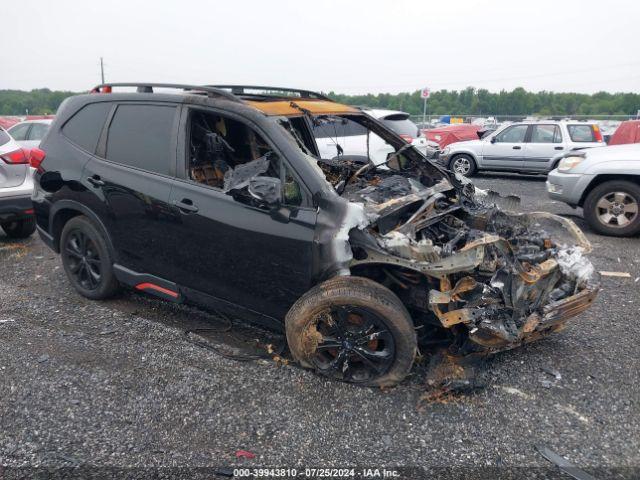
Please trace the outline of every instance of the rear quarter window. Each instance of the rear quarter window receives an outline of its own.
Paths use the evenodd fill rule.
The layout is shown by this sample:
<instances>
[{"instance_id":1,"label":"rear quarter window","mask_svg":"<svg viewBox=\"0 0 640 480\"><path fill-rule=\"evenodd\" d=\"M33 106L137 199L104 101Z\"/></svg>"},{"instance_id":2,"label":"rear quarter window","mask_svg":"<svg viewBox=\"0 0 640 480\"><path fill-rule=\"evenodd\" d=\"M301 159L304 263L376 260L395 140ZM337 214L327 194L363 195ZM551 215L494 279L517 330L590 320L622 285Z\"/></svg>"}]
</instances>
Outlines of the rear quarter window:
<instances>
[{"instance_id":1,"label":"rear quarter window","mask_svg":"<svg viewBox=\"0 0 640 480\"><path fill-rule=\"evenodd\" d=\"M112 104L108 102L102 102L86 105L81 109L66 123L62 129L62 134L72 142L90 153L95 153L97 143L101 133L108 114L112 108Z\"/></svg>"},{"instance_id":2,"label":"rear quarter window","mask_svg":"<svg viewBox=\"0 0 640 480\"><path fill-rule=\"evenodd\" d=\"M573 142L596 142L595 134L591 125L567 125L568 132L570 137Z\"/></svg>"},{"instance_id":3,"label":"rear quarter window","mask_svg":"<svg viewBox=\"0 0 640 480\"><path fill-rule=\"evenodd\" d=\"M174 135L173 130L176 108L172 106L123 104L118 106L110 125L107 139L106 156L107 160L124 165L170 176L172 170L171 164L175 157L175 152L171 156L171 147Z\"/></svg>"}]
</instances>

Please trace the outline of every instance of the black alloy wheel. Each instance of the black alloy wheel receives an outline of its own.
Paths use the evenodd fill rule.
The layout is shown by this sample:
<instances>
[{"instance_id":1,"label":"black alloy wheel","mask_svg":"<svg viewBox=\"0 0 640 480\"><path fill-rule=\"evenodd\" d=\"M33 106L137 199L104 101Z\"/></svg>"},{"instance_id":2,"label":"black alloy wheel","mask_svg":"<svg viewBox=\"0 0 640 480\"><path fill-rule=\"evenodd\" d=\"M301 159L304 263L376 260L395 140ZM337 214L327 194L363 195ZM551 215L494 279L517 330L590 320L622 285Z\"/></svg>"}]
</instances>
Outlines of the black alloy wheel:
<instances>
[{"instance_id":1,"label":"black alloy wheel","mask_svg":"<svg viewBox=\"0 0 640 480\"><path fill-rule=\"evenodd\" d=\"M354 306L336 305L331 307L329 311L323 312L319 315L316 327L322 338L318 345L312 361L319 372L342 380L356 383L369 381L386 373L394 362L395 346L393 336L386 326L383 320L374 312L362 307Z\"/></svg>"}]
</instances>

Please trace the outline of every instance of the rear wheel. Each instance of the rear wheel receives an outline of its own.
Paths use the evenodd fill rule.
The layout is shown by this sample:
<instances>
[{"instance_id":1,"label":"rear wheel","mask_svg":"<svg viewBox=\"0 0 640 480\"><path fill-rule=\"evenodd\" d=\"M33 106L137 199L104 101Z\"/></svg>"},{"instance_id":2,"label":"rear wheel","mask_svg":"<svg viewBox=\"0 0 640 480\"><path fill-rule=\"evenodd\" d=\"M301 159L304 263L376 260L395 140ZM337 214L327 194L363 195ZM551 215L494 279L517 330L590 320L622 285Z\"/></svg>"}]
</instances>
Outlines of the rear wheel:
<instances>
[{"instance_id":1,"label":"rear wheel","mask_svg":"<svg viewBox=\"0 0 640 480\"><path fill-rule=\"evenodd\" d=\"M73 218L66 223L61 234L60 248L63 266L70 282L79 293L90 299L105 299L113 295L118 290L119 284L114 275L111 256L104 238L97 228L85 217L80 216Z\"/></svg>"},{"instance_id":2,"label":"rear wheel","mask_svg":"<svg viewBox=\"0 0 640 480\"><path fill-rule=\"evenodd\" d=\"M474 160L471 156L464 154L454 155L451 160L449 164L449 169L455 172L465 176L471 176L476 172L477 168Z\"/></svg>"},{"instance_id":3,"label":"rear wheel","mask_svg":"<svg viewBox=\"0 0 640 480\"><path fill-rule=\"evenodd\" d=\"M392 386L401 381L411 369L417 348L416 334L409 313L395 294L380 284L365 278L347 276L334 278L315 287L297 301L286 316L286 330L288 343L293 355L303 366L313 369L320 374L344 381L375 386Z\"/></svg>"},{"instance_id":4,"label":"rear wheel","mask_svg":"<svg viewBox=\"0 0 640 480\"><path fill-rule=\"evenodd\" d=\"M640 233L640 216L639 212L640 202L640 186L631 182L620 180L614 180L600 184L587 195L583 208L585 218L593 229L602 234L617 236L628 236Z\"/></svg>"},{"instance_id":5,"label":"rear wheel","mask_svg":"<svg viewBox=\"0 0 640 480\"><path fill-rule=\"evenodd\" d=\"M36 229L36 224L35 217L31 217L23 219L12 221L13 222L3 223L1 226L5 232L8 237L13 238L19 239L26 238L33 234Z\"/></svg>"}]
</instances>

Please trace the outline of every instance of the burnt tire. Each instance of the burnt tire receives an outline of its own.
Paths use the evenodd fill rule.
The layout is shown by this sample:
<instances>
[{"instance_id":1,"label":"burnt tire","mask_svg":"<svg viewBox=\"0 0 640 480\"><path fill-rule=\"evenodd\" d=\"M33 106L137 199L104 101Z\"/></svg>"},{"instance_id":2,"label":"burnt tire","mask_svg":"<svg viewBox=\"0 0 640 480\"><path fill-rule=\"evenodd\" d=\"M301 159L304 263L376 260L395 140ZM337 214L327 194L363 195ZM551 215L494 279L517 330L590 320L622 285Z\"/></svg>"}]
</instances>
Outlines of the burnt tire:
<instances>
[{"instance_id":1,"label":"burnt tire","mask_svg":"<svg viewBox=\"0 0 640 480\"><path fill-rule=\"evenodd\" d=\"M11 221L13 222L3 223L1 226L7 236L11 238L18 239L22 239L26 238L30 236L35 232L36 228L36 224L35 217L30 217L19 220Z\"/></svg>"},{"instance_id":2,"label":"burnt tire","mask_svg":"<svg viewBox=\"0 0 640 480\"><path fill-rule=\"evenodd\" d=\"M97 300L105 299L114 295L119 290L119 284L114 274L112 258L105 240L98 228L87 218L83 216L73 218L66 223L61 233L60 250L63 266L69 280L73 287L82 295L90 299Z\"/></svg>"},{"instance_id":3,"label":"burnt tire","mask_svg":"<svg viewBox=\"0 0 640 480\"><path fill-rule=\"evenodd\" d=\"M474 159L470 155L464 154L458 154L453 156L449 162L448 168L452 171L456 172L468 177L473 176L477 170L477 166Z\"/></svg>"},{"instance_id":4,"label":"burnt tire","mask_svg":"<svg viewBox=\"0 0 640 480\"><path fill-rule=\"evenodd\" d=\"M396 295L384 286L366 278L350 276L343 276L333 278L313 288L299 299L288 312L285 320L287 341L294 358L304 367L314 369L317 373L344 381L371 386L392 386L403 380L412 367L417 349L416 333L409 313ZM333 364L340 361L342 356L344 362L336 368ZM344 323L339 327L341 317L345 317Z\"/></svg>"},{"instance_id":5,"label":"burnt tire","mask_svg":"<svg viewBox=\"0 0 640 480\"><path fill-rule=\"evenodd\" d=\"M631 236L640 233L640 185L632 182L621 180L612 180L600 184L588 193L583 206L584 217L592 228L597 232L605 235L618 236Z\"/></svg>"}]
</instances>

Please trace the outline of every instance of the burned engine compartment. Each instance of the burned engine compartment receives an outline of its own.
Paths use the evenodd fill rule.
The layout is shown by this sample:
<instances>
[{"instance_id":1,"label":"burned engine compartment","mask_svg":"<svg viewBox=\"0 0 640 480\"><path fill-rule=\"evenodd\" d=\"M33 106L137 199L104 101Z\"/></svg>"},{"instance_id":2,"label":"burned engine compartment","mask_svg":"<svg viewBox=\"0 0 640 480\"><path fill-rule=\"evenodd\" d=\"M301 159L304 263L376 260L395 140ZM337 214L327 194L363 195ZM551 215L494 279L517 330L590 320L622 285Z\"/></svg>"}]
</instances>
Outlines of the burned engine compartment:
<instances>
[{"instance_id":1,"label":"burned engine compartment","mask_svg":"<svg viewBox=\"0 0 640 480\"><path fill-rule=\"evenodd\" d=\"M338 157L331 160L319 160L319 165L327 179L341 196L352 204L361 205L366 218L349 231L349 241L353 255L350 266L351 274L372 276L393 290L410 310L419 334L432 339L435 331L448 340L457 354L506 350L561 329L567 320L588 308L599 290L595 271L585 255L592 247L577 226L569 220L544 212L524 214L512 212L518 205L517 198L479 191L461 177L445 177L437 182L419 162L403 159L395 164L396 168L370 166L363 158Z\"/></svg>"}]
</instances>

